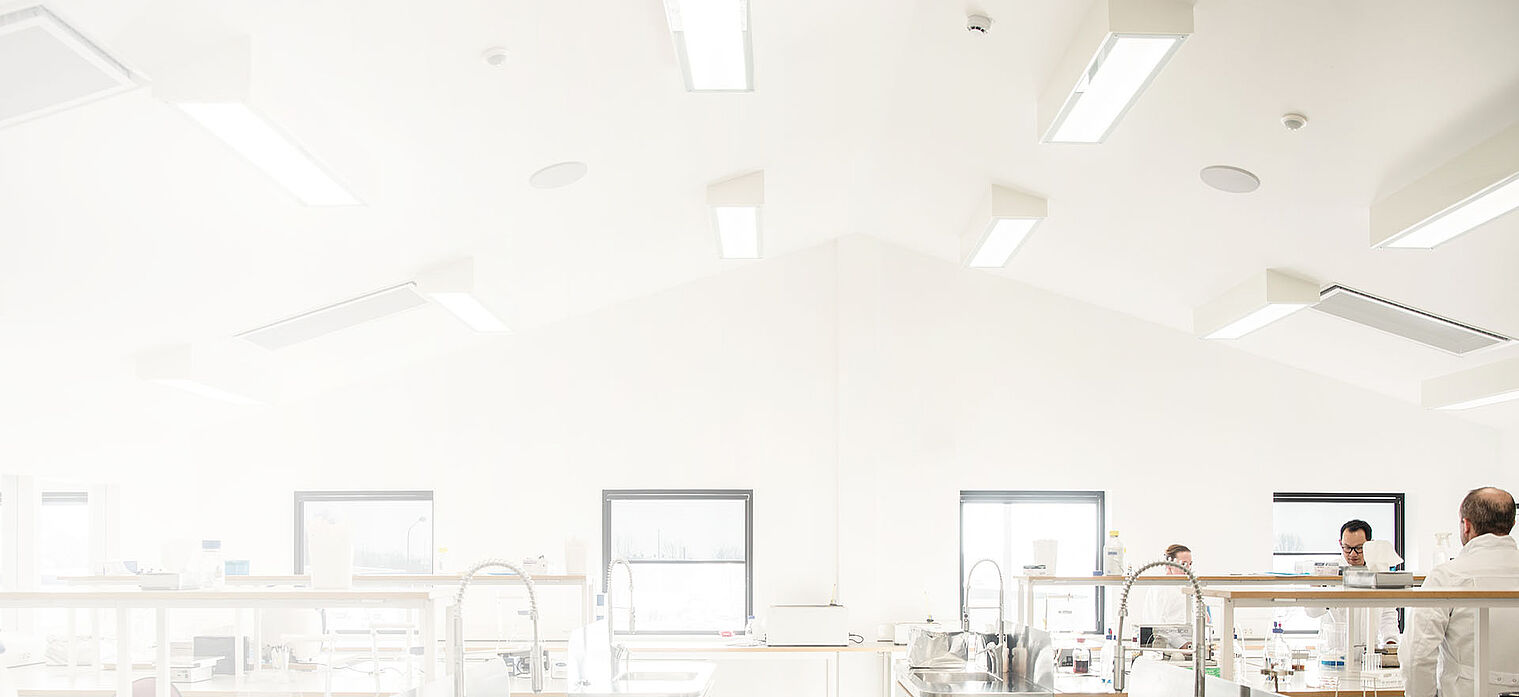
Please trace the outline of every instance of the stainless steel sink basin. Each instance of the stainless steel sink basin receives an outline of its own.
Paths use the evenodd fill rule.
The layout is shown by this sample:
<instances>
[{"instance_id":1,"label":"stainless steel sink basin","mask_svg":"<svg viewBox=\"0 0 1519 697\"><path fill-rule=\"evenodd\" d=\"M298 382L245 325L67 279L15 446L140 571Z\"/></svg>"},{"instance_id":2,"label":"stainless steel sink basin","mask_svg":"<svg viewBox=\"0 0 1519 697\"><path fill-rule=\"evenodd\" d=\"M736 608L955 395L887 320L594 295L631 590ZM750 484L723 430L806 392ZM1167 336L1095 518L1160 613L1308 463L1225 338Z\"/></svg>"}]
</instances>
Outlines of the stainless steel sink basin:
<instances>
[{"instance_id":1,"label":"stainless steel sink basin","mask_svg":"<svg viewBox=\"0 0 1519 697\"><path fill-rule=\"evenodd\" d=\"M977 671L958 671L938 669L910 669L898 673L898 683L913 697L950 697L968 695L979 695L995 697L1031 697L1037 695L1050 695L1051 691L1016 679L1011 685L992 673Z\"/></svg>"},{"instance_id":2,"label":"stainless steel sink basin","mask_svg":"<svg viewBox=\"0 0 1519 697\"><path fill-rule=\"evenodd\" d=\"M699 674L695 672L655 672L639 671L623 673L616 679L620 681L660 681L669 682L695 680Z\"/></svg>"}]
</instances>

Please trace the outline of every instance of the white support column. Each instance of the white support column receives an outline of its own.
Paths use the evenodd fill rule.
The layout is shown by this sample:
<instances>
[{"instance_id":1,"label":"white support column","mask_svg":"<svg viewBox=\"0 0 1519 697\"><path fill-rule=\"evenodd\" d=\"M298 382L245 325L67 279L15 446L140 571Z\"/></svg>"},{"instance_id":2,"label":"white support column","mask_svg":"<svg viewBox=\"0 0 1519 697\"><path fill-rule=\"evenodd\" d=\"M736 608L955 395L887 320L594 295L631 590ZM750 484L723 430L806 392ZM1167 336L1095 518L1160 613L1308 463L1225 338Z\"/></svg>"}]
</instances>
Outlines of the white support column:
<instances>
[{"instance_id":1,"label":"white support column","mask_svg":"<svg viewBox=\"0 0 1519 697\"><path fill-rule=\"evenodd\" d=\"M1222 603L1219 640L1220 648L1228 642L1229 649L1225 660L1219 660L1220 677L1226 680L1236 680L1234 673L1233 646L1233 637L1236 632L1233 600L1225 599ZM1114 670L1121 670L1122 666L1115 666ZM1123 637L1117 637L1118 642L1123 641ZM1221 649L1220 654L1224 653Z\"/></svg>"},{"instance_id":2,"label":"white support column","mask_svg":"<svg viewBox=\"0 0 1519 697\"><path fill-rule=\"evenodd\" d=\"M117 697L132 697L132 684L133 670L131 644L130 610L123 607L118 607L115 612L116 618L116 630L117 642L115 666L116 689Z\"/></svg>"},{"instance_id":3,"label":"white support column","mask_svg":"<svg viewBox=\"0 0 1519 697\"><path fill-rule=\"evenodd\" d=\"M156 638L157 642L155 664L155 697L170 697L170 641L168 629L168 610L164 608L155 609Z\"/></svg>"},{"instance_id":4,"label":"white support column","mask_svg":"<svg viewBox=\"0 0 1519 697\"><path fill-rule=\"evenodd\" d=\"M1488 674L1492 666L1491 655L1491 639L1490 608L1486 607L1476 608L1477 624L1474 639L1474 675L1473 680L1475 697L1494 697L1497 692L1494 686L1489 685Z\"/></svg>"},{"instance_id":5,"label":"white support column","mask_svg":"<svg viewBox=\"0 0 1519 697\"><path fill-rule=\"evenodd\" d=\"M430 682L438 678L437 634L436 629L437 613L436 615L438 601L434 598L427 598L420 609L421 639L423 646L423 671L425 681ZM463 651L462 645L457 649Z\"/></svg>"},{"instance_id":6,"label":"white support column","mask_svg":"<svg viewBox=\"0 0 1519 697\"><path fill-rule=\"evenodd\" d=\"M233 673L236 684L241 685L245 674L245 665L246 647L244 613L243 609L234 609L233 660ZM158 697L166 697L161 695Z\"/></svg>"}]
</instances>

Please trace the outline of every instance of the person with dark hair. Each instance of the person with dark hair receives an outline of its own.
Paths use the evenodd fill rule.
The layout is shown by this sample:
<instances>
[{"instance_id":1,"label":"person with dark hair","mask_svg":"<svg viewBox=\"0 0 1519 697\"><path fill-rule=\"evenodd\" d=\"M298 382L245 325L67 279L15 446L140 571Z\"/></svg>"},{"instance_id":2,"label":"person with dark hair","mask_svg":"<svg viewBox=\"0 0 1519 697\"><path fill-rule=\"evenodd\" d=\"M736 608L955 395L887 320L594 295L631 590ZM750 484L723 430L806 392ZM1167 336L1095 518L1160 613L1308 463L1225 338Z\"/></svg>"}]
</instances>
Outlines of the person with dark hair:
<instances>
[{"instance_id":1,"label":"person with dark hair","mask_svg":"<svg viewBox=\"0 0 1519 697\"><path fill-rule=\"evenodd\" d=\"M1365 520L1353 519L1343 524L1340 529L1340 546L1345 564L1352 567L1365 566L1364 544L1372 538L1372 528ZM1348 625L1349 614L1345 608L1323 608L1305 607L1304 611L1309 617L1320 618L1320 644L1334 644L1340 642L1339 636ZM1378 620L1378 645L1398 644L1399 634L1397 612L1391 608L1380 608Z\"/></svg>"},{"instance_id":2,"label":"person with dark hair","mask_svg":"<svg viewBox=\"0 0 1519 697\"><path fill-rule=\"evenodd\" d=\"M1492 486L1469 491L1459 508L1462 548L1456 557L1433 568L1422 585L1426 588L1446 588L1519 589L1519 546L1511 535L1515 522L1515 500L1510 493ZM1406 697L1456 697L1474 693L1475 608L1413 608L1404 647L1400 650ZM1495 692L1506 691L1519 682L1519 624L1503 616L1506 610L1493 610L1489 656L1493 661L1488 667L1487 688Z\"/></svg>"},{"instance_id":3,"label":"person with dark hair","mask_svg":"<svg viewBox=\"0 0 1519 697\"><path fill-rule=\"evenodd\" d=\"M1188 625L1192 624L1194 597L1189 586L1156 586L1146 589L1144 616L1147 623L1161 625ZM1165 549L1164 558L1190 569L1192 564L1192 551L1186 545L1172 544ZM1190 648L1189 634L1176 633L1165 637L1170 648ZM1184 575L1184 571L1168 566L1164 569L1167 575Z\"/></svg>"}]
</instances>

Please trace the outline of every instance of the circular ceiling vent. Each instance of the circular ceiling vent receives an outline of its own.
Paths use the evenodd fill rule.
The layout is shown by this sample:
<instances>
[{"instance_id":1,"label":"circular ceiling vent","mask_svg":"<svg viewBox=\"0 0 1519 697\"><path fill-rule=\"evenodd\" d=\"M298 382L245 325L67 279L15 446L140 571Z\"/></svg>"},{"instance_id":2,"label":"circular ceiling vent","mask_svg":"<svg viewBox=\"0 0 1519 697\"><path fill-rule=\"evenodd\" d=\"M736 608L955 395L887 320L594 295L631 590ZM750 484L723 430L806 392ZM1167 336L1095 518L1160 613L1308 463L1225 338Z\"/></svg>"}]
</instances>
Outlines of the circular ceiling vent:
<instances>
[{"instance_id":1,"label":"circular ceiling vent","mask_svg":"<svg viewBox=\"0 0 1519 697\"><path fill-rule=\"evenodd\" d=\"M1237 167L1222 165L1214 165L1203 168L1200 172L1200 177L1204 183L1216 189L1231 193L1251 193L1260 187L1260 179L1251 172Z\"/></svg>"},{"instance_id":2,"label":"circular ceiling vent","mask_svg":"<svg viewBox=\"0 0 1519 697\"><path fill-rule=\"evenodd\" d=\"M547 189L558 188L574 184L586 175L588 168L585 163L576 161L568 161L550 165L539 170L531 175L529 182L534 188Z\"/></svg>"}]
</instances>

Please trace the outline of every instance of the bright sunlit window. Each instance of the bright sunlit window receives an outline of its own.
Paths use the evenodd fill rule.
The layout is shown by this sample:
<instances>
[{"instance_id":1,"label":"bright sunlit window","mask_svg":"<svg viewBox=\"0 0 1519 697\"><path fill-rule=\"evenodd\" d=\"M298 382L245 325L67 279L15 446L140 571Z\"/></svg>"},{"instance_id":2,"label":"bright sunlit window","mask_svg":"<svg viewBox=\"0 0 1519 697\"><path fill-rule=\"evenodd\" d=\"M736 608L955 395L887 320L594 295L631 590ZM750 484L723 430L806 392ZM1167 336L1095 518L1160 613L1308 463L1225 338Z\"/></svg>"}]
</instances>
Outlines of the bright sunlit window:
<instances>
[{"instance_id":1,"label":"bright sunlit window","mask_svg":"<svg viewBox=\"0 0 1519 697\"><path fill-rule=\"evenodd\" d=\"M1275 493L1273 497L1273 528L1274 534L1273 571L1287 573L1295 572L1300 564L1320 561L1341 564L1343 558L1340 548L1340 528L1346 522L1357 519L1366 521L1372 527L1373 539L1391 540L1399 556L1403 555L1404 493L1295 493ZM1317 632L1320 620L1308 617L1300 608L1279 613L1284 629L1289 632Z\"/></svg>"},{"instance_id":2,"label":"bright sunlit window","mask_svg":"<svg viewBox=\"0 0 1519 697\"><path fill-rule=\"evenodd\" d=\"M309 530L317 520L345 528L352 539L354 574L433 573L433 528L434 518L433 491L306 491L295 493L295 574L306 573L309 557Z\"/></svg>"},{"instance_id":3,"label":"bright sunlit window","mask_svg":"<svg viewBox=\"0 0 1519 697\"><path fill-rule=\"evenodd\" d=\"M36 522L38 570L43 584L57 583L60 577L90 575L90 511L88 493L84 491L42 491Z\"/></svg>"},{"instance_id":4,"label":"bright sunlit window","mask_svg":"<svg viewBox=\"0 0 1519 697\"><path fill-rule=\"evenodd\" d=\"M1049 539L1057 541L1055 576L1086 576L1102 566L1101 549L1105 523L1104 491L965 491L961 493L961 586L972 564L985 557L996 561L1007 577L1022 575L1024 566L1034 563L1034 540ZM1096 588L1080 586L1057 586L1037 593L1031 615L1037 627L1042 623L1052 631L1100 632L1103 613L1103 594ZM970 599L972 606L994 606L996 599L996 584L987 568L978 570ZM995 623L995 610L972 613L972 624ZM1008 593L1008 616L1014 616L1017 608L1016 594Z\"/></svg>"},{"instance_id":5,"label":"bright sunlit window","mask_svg":"<svg viewBox=\"0 0 1519 697\"><path fill-rule=\"evenodd\" d=\"M752 610L752 546L753 492L749 490L608 490L603 493L603 568L614 558L626 559L633 568L637 633L714 633L726 630L742 630ZM617 631L627 632L626 603L616 596L627 588L622 569L612 579L615 609L613 617Z\"/></svg>"}]
</instances>

